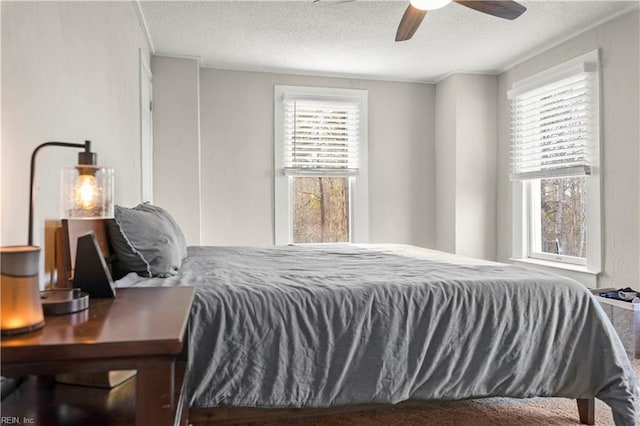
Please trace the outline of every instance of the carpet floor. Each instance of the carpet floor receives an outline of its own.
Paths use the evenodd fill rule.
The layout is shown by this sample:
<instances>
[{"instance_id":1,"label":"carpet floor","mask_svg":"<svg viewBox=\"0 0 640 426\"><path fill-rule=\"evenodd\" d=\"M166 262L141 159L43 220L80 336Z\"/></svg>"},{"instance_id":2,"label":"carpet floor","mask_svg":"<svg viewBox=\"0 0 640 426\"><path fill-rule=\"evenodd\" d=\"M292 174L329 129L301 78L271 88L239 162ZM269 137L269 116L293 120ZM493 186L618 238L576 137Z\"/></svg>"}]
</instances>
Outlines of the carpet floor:
<instances>
[{"instance_id":1,"label":"carpet floor","mask_svg":"<svg viewBox=\"0 0 640 426\"><path fill-rule=\"evenodd\" d=\"M484 426L553 426L580 425L576 401L563 398L535 398L529 399L489 398L483 399L447 402L443 401L423 402L401 407L393 407L372 411L356 412L300 419L293 421L273 421L258 424L273 426L300 425L313 426L390 426L397 425L418 426L448 426L461 425ZM596 399L596 426L614 426L611 410L607 405ZM640 360L634 360L637 374L640 378Z\"/></svg>"}]
</instances>

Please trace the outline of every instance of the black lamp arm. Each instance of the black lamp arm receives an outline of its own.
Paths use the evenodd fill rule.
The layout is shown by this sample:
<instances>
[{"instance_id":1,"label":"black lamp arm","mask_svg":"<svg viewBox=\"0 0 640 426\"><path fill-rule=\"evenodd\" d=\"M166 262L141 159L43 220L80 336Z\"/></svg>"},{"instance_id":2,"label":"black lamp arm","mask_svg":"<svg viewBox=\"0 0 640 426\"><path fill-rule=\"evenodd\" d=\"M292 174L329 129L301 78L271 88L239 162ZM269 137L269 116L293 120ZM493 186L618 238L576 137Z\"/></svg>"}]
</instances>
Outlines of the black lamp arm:
<instances>
[{"instance_id":1,"label":"black lamp arm","mask_svg":"<svg viewBox=\"0 0 640 426\"><path fill-rule=\"evenodd\" d=\"M91 141L87 141L83 144L51 141L43 143L36 147L31 156L30 169L30 184L29 207L29 218L28 241L28 245L33 245L33 209L35 198L35 184L34 180L35 174L35 166L37 153L43 148L48 146L52 146L72 148L78 148L86 150L81 154L93 154L90 150Z\"/></svg>"}]
</instances>

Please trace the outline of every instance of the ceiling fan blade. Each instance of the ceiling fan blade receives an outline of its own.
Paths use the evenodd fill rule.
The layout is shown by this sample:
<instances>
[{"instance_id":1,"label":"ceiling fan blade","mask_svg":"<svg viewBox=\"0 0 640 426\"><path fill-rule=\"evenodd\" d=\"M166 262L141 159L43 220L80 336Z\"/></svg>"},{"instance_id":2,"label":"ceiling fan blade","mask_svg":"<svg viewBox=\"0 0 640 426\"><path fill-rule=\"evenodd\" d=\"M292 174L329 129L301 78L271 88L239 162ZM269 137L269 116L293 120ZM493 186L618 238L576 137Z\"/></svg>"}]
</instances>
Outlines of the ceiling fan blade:
<instances>
[{"instance_id":1,"label":"ceiling fan blade","mask_svg":"<svg viewBox=\"0 0 640 426\"><path fill-rule=\"evenodd\" d=\"M423 20L428 11L424 10L418 9L409 4L401 20L396 34L395 41L403 41L411 39Z\"/></svg>"},{"instance_id":2,"label":"ceiling fan blade","mask_svg":"<svg viewBox=\"0 0 640 426\"><path fill-rule=\"evenodd\" d=\"M455 2L462 5L481 12L498 17L510 20L516 19L526 11L526 7L514 1L468 0L452 0Z\"/></svg>"}]
</instances>

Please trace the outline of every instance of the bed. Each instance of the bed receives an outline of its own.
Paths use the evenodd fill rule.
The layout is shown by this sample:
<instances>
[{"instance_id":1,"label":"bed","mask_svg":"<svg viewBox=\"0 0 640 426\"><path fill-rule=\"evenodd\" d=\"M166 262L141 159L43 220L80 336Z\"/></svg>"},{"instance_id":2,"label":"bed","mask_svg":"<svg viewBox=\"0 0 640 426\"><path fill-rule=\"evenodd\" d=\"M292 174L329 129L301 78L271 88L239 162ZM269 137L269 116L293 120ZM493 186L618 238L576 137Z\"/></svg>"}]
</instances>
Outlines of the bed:
<instances>
[{"instance_id":1,"label":"bed","mask_svg":"<svg viewBox=\"0 0 640 426\"><path fill-rule=\"evenodd\" d=\"M593 397L599 398L612 408L616 425L636 425L637 386L634 370L609 320L589 291L579 283L555 275L403 245L346 245L249 247L190 247L177 275L166 278L142 278L132 273L117 282L117 286L195 286L196 292L191 323L189 386L190 421L216 418L215 411L248 408L280 409L350 407L366 404L394 404L409 400L458 399L500 396L520 398L556 396L577 399L582 423L593 422Z\"/></svg>"}]
</instances>

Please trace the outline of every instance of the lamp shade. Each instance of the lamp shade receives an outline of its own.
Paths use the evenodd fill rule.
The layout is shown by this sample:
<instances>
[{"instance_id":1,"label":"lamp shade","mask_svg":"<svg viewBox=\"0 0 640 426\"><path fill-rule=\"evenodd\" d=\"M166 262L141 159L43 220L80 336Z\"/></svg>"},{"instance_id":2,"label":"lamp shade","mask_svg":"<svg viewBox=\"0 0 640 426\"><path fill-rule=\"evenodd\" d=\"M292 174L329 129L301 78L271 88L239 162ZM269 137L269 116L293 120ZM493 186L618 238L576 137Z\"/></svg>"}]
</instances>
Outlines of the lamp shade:
<instances>
[{"instance_id":1,"label":"lamp shade","mask_svg":"<svg viewBox=\"0 0 640 426\"><path fill-rule=\"evenodd\" d=\"M101 167L93 165L81 165L73 167L66 167L62 169L61 193L62 209L61 214L63 218L112 218L114 214L113 188L114 184L114 172L112 168Z\"/></svg>"},{"instance_id":2,"label":"lamp shade","mask_svg":"<svg viewBox=\"0 0 640 426\"><path fill-rule=\"evenodd\" d=\"M5 246L0 249L0 290L1 294L0 301L1 305L0 320L1 335L10 335L24 333L36 330L44 326L44 316L39 291L39 266L40 248L35 246Z\"/></svg>"}]
</instances>

